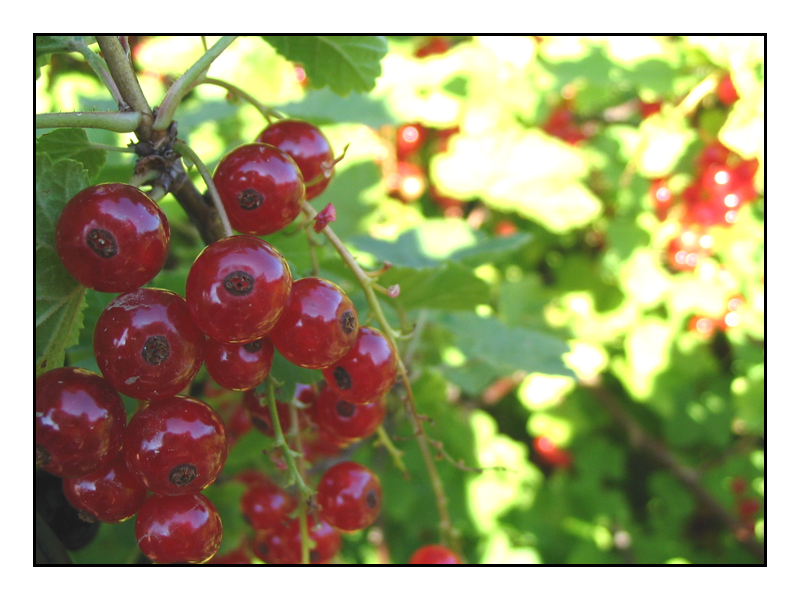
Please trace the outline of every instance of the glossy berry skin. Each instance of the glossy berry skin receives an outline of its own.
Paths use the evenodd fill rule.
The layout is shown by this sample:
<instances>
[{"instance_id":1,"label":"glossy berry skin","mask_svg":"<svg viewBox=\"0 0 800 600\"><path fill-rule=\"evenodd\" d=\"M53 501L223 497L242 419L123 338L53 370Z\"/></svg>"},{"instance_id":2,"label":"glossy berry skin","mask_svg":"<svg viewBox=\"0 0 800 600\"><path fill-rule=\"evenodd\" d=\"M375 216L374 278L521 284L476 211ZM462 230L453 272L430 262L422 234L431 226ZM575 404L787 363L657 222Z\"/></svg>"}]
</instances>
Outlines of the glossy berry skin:
<instances>
[{"instance_id":1,"label":"glossy berry skin","mask_svg":"<svg viewBox=\"0 0 800 600\"><path fill-rule=\"evenodd\" d=\"M271 369L274 353L274 346L268 337L245 344L234 344L219 342L213 339L208 339L206 344L205 359L205 366L212 379L222 387L233 390L245 390L254 388L266 379Z\"/></svg>"},{"instance_id":2,"label":"glossy berry skin","mask_svg":"<svg viewBox=\"0 0 800 600\"><path fill-rule=\"evenodd\" d=\"M95 373L80 368L62 367L45 372L36 379L35 394L36 463L47 472L63 478L79 477L91 473L111 461L122 445L126 414L122 399L109 382Z\"/></svg>"},{"instance_id":3,"label":"glossy berry skin","mask_svg":"<svg viewBox=\"0 0 800 600\"><path fill-rule=\"evenodd\" d=\"M384 335L376 329L368 327L360 327L355 346L344 357L332 365L321 370L324 378L339 398L358 404L366 404L377 400L385 395L393 386L398 373L397 356L395 349Z\"/></svg>"},{"instance_id":4,"label":"glossy berry skin","mask_svg":"<svg viewBox=\"0 0 800 600\"><path fill-rule=\"evenodd\" d=\"M193 318L198 327L214 340L230 343L248 343L267 336L288 304L292 285L292 279L289 267L282 255L267 242L253 236L233 236L212 243L199 254L189 271L186 286L186 299Z\"/></svg>"},{"instance_id":5,"label":"glossy berry skin","mask_svg":"<svg viewBox=\"0 0 800 600\"><path fill-rule=\"evenodd\" d=\"M314 277L310 277L293 281L289 303L271 332L270 337L281 355L294 364L311 369L320 369L334 363L343 357L355 344L358 331L358 317L353 303L340 287L326 280Z\"/></svg>"},{"instance_id":6,"label":"glossy berry skin","mask_svg":"<svg viewBox=\"0 0 800 600\"><path fill-rule=\"evenodd\" d=\"M158 494L167 495L189 494L201 491L215 480L223 468L227 455L227 438L223 421L213 408L201 401L190 397L178 396L170 399L152 403L143 408L132 417L125 431L123 452L128 468L148 489Z\"/></svg>"},{"instance_id":7,"label":"glossy berry skin","mask_svg":"<svg viewBox=\"0 0 800 600\"><path fill-rule=\"evenodd\" d=\"M290 523L282 525L274 530L257 532L254 538L252 548L255 555L260 559L269 564L300 564L302 560L302 547L300 525L299 519L293 519ZM324 564L334 557L341 547L341 534L323 520L318 524L314 523L313 518L309 516L307 520L309 536L316 546L310 550L309 557L311 564Z\"/></svg>"},{"instance_id":8,"label":"glossy berry skin","mask_svg":"<svg viewBox=\"0 0 800 600\"><path fill-rule=\"evenodd\" d=\"M278 148L289 155L297 165L306 184L321 177L318 182L305 188L305 199L309 201L319 196L327 187L333 177L335 161L330 143L319 128L305 121L288 119L275 122L270 125L259 134L257 142L269 144Z\"/></svg>"},{"instance_id":9,"label":"glossy berry skin","mask_svg":"<svg viewBox=\"0 0 800 600\"><path fill-rule=\"evenodd\" d=\"M438 545L428 545L420 548L414 552L410 559L409 564L440 564L444 565L451 564L462 564L458 556L446 547Z\"/></svg>"},{"instance_id":10,"label":"glossy berry skin","mask_svg":"<svg viewBox=\"0 0 800 600\"><path fill-rule=\"evenodd\" d=\"M107 465L81 477L63 480L63 490L65 496L72 506L98 521L109 523L117 523L129 519L139 511L146 498L147 490L135 476L131 474L125 462L123 454L119 452Z\"/></svg>"},{"instance_id":11,"label":"glossy berry skin","mask_svg":"<svg viewBox=\"0 0 800 600\"><path fill-rule=\"evenodd\" d=\"M92 186L76 194L65 206L59 218L55 232L56 250L64 266L78 282L89 288L103 292L122 293L132 291L148 283L164 266L169 251L170 229L166 216L152 200L137 188L124 184L115 183Z\"/></svg>"},{"instance_id":12,"label":"glossy berry skin","mask_svg":"<svg viewBox=\"0 0 800 600\"><path fill-rule=\"evenodd\" d=\"M380 483L376 475L366 467L351 461L345 461L330 467L322 476L317 487L317 497L320 518L342 532L353 532L361 530L372 524L376 519L381 506L382 494Z\"/></svg>"},{"instance_id":13,"label":"glossy berry skin","mask_svg":"<svg viewBox=\"0 0 800 600\"><path fill-rule=\"evenodd\" d=\"M240 505L244 518L255 531L268 531L273 530L290 521L290 513L296 508L297 502L281 488L269 480L265 480L250 485L241 498Z\"/></svg>"},{"instance_id":14,"label":"glossy berry skin","mask_svg":"<svg viewBox=\"0 0 800 600\"><path fill-rule=\"evenodd\" d=\"M367 404L354 404L341 399L336 394L331 388L326 386L320 393L315 404L315 411L316 421L319 426L328 430L337 437L352 441L362 439L372 435L383 422L386 412L385 402L382 398Z\"/></svg>"},{"instance_id":15,"label":"glossy berry skin","mask_svg":"<svg viewBox=\"0 0 800 600\"><path fill-rule=\"evenodd\" d=\"M302 175L297 165L288 154L272 145L260 143L252 143L237 147L222 158L215 171L213 178L232 227L238 232L255 235L265 235L279 231L294 221L300 212L305 188Z\"/></svg>"},{"instance_id":16,"label":"glossy berry skin","mask_svg":"<svg viewBox=\"0 0 800 600\"><path fill-rule=\"evenodd\" d=\"M156 563L168 564L175 563L203 563L211 559L220 547L222 536L222 523L218 513L211 501L199 493L173 496L152 495L146 499L137 516L135 527L135 533L138 545L144 554Z\"/></svg>"},{"instance_id":17,"label":"glossy berry skin","mask_svg":"<svg viewBox=\"0 0 800 600\"><path fill-rule=\"evenodd\" d=\"M143 401L159 400L171 397L183 390L191 381L199 370L204 358L205 337L193 320L186 302L181 296L171 291L154 288L143 288L118 297L106 306L98 319L94 334L94 353L101 372L119 392Z\"/></svg>"}]
</instances>

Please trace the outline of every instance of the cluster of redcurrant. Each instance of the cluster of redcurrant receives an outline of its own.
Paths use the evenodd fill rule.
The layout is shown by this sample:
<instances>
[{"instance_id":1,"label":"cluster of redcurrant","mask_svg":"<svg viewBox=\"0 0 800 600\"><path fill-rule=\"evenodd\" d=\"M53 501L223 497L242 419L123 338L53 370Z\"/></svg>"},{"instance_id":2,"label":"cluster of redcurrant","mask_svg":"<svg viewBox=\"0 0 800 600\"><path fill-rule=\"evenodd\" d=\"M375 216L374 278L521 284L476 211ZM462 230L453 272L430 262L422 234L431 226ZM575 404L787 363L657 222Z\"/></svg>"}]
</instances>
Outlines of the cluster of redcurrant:
<instances>
[{"instance_id":1,"label":"cluster of redcurrant","mask_svg":"<svg viewBox=\"0 0 800 600\"><path fill-rule=\"evenodd\" d=\"M297 218L304 202L322 194L332 178L335 161L330 144L319 129L305 121L283 120L270 124L254 142L231 150L219 163L212 178L232 227L240 233L211 243L196 257L187 277L185 298L168 290L143 287L163 269L169 251L170 227L162 209L138 188L122 184L95 185L80 192L67 203L56 226L56 250L67 271L87 288L120 294L100 313L92 341L100 374L69 366L44 372L36 381L36 464L62 478L66 497L89 518L112 523L136 516L136 538L143 553L157 563L204 563L219 550L223 526L214 505L201 493L218 478L228 456L229 434L221 416L207 403L183 394L204 363L210 377L223 388L245 391L243 407L255 426L270 436L276 434L265 399L254 390L268 378L276 349L291 364L321 371L325 386L306 389L307 409L301 411L307 455L331 454L375 432L385 417L384 397L396 382L398 358L393 344L378 330L360 325L354 304L337 284L317 277L294 278L281 252L259 237L283 229ZM359 531L374 522L382 503L379 479L366 467L346 460L333 465L320 477L312 506L303 506L264 476L251 478L242 502L242 511L256 533L252 551L268 563L300 563L300 518L306 518L315 562L327 562L338 550L340 532ZM140 407L127 424L121 393L140 401ZM277 404L282 430L289 428L289 405Z\"/></svg>"}]
</instances>

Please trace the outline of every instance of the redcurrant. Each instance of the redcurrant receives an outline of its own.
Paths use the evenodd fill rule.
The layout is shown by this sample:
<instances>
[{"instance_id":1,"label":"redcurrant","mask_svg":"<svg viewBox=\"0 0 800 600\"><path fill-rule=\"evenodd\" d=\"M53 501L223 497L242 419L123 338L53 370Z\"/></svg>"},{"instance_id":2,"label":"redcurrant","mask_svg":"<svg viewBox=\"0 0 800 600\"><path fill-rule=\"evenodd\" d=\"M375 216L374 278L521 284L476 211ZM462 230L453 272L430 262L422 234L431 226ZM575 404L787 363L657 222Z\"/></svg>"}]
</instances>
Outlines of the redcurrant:
<instances>
[{"instance_id":1,"label":"redcurrant","mask_svg":"<svg viewBox=\"0 0 800 600\"><path fill-rule=\"evenodd\" d=\"M460 564L461 562L456 554L444 546L434 545L427 545L416 550L411 557L409 564Z\"/></svg>"},{"instance_id":2,"label":"redcurrant","mask_svg":"<svg viewBox=\"0 0 800 600\"><path fill-rule=\"evenodd\" d=\"M137 188L125 184L115 183L92 186L76 194L65 206L56 225L55 236L57 252L66 269L84 286L103 292L123 293L132 291L148 283L164 266L169 251L170 229L164 213L151 199Z\"/></svg>"},{"instance_id":3,"label":"redcurrant","mask_svg":"<svg viewBox=\"0 0 800 600\"><path fill-rule=\"evenodd\" d=\"M303 177L297 165L288 154L272 145L261 143L241 145L224 156L216 168L213 179L233 228L242 233L257 235L266 235L281 230L292 222L300 214L304 193Z\"/></svg>"},{"instance_id":4,"label":"redcurrant","mask_svg":"<svg viewBox=\"0 0 800 600\"><path fill-rule=\"evenodd\" d=\"M311 369L320 369L334 363L343 357L355 344L358 330L358 318L354 305L341 288L325 279L310 277L293 281L289 303L271 332L270 337L281 355L294 364Z\"/></svg>"},{"instance_id":5,"label":"redcurrant","mask_svg":"<svg viewBox=\"0 0 800 600\"><path fill-rule=\"evenodd\" d=\"M377 517L381 505L382 495L380 483L376 475L366 467L351 461L345 461L330 467L322 476L317 487L317 501L320 507L319 512L320 518L339 530L345 532L353 532L361 530L372 524Z\"/></svg>"},{"instance_id":6,"label":"redcurrant","mask_svg":"<svg viewBox=\"0 0 800 600\"><path fill-rule=\"evenodd\" d=\"M256 141L274 146L286 153L294 160L298 167L306 184L305 193L305 200L312 200L321 194L327 187L334 173L334 157L330 143L319 128L305 121L287 119L273 123L261 132ZM315 184L307 185L315 180Z\"/></svg>"},{"instance_id":7,"label":"redcurrant","mask_svg":"<svg viewBox=\"0 0 800 600\"><path fill-rule=\"evenodd\" d=\"M354 404L339 398L331 388L326 386L320 393L315 404L316 415L316 421L319 426L330 431L337 437L352 440L357 440L365 438L373 434L382 423L386 413L385 401L381 398L369 404Z\"/></svg>"},{"instance_id":8,"label":"redcurrant","mask_svg":"<svg viewBox=\"0 0 800 600\"><path fill-rule=\"evenodd\" d=\"M203 362L205 338L201 330L196 327L185 300L175 292L154 288L142 288L118 297L105 308L98 319L94 334L94 353L101 372L118 391L134 398L146 401L169 398L180 392L194 378Z\"/></svg>"},{"instance_id":9,"label":"redcurrant","mask_svg":"<svg viewBox=\"0 0 800 600\"><path fill-rule=\"evenodd\" d=\"M113 460L105 466L81 477L63 480L63 491L70 504L92 518L102 522L115 523L127 520L139 511L147 495L147 490L135 476L131 474L125 462L123 454L119 452Z\"/></svg>"},{"instance_id":10,"label":"redcurrant","mask_svg":"<svg viewBox=\"0 0 800 600\"><path fill-rule=\"evenodd\" d=\"M201 401L190 397L177 396L170 399L150 403L132 417L125 432L124 445L124 456L129 469L151 491L165 495L188 494L201 491L213 482L221 471L227 457L227 438L223 421L213 408Z\"/></svg>"},{"instance_id":11,"label":"redcurrant","mask_svg":"<svg viewBox=\"0 0 800 600\"><path fill-rule=\"evenodd\" d=\"M36 379L35 394L36 463L46 471L63 478L78 477L91 473L113 459L121 448L126 419L126 412L120 396L108 381L88 370L71 367L62 367L45 372Z\"/></svg>"},{"instance_id":12,"label":"redcurrant","mask_svg":"<svg viewBox=\"0 0 800 600\"><path fill-rule=\"evenodd\" d=\"M272 364L274 352L274 346L268 337L244 344L234 344L208 339L206 344L205 359L205 366L212 379L221 386L233 390L244 390L253 388L266 379L269 374Z\"/></svg>"},{"instance_id":13,"label":"redcurrant","mask_svg":"<svg viewBox=\"0 0 800 600\"><path fill-rule=\"evenodd\" d=\"M240 505L244 518L255 531L266 531L275 529L290 520L289 514L296 508L296 501L281 488L269 480L265 480L251 484L241 497Z\"/></svg>"},{"instance_id":14,"label":"redcurrant","mask_svg":"<svg viewBox=\"0 0 800 600\"><path fill-rule=\"evenodd\" d=\"M189 309L198 327L210 337L222 342L235 343L247 343L266 337L275 324L288 303L292 284L291 272L283 256L268 243L256 237L242 235L226 238L212 243L199 254L189 271L186 286L186 296Z\"/></svg>"},{"instance_id":15,"label":"redcurrant","mask_svg":"<svg viewBox=\"0 0 800 600\"><path fill-rule=\"evenodd\" d=\"M383 334L377 330L369 327L360 327L354 347L343 358L322 370L324 378L339 398L355 403L364 404L373 402L384 396L392 387L397 376L398 360L395 348Z\"/></svg>"},{"instance_id":16,"label":"redcurrant","mask_svg":"<svg viewBox=\"0 0 800 600\"><path fill-rule=\"evenodd\" d=\"M302 553L300 523L298 519L294 519L290 523L282 525L275 529L257 532L253 541L253 552L260 559L269 564L299 564L302 560ZM326 563L338 552L341 545L341 537L338 531L323 521L315 525L310 515L307 519L309 531L309 537L315 546L310 550L310 564L322 564Z\"/></svg>"},{"instance_id":17,"label":"redcurrant","mask_svg":"<svg viewBox=\"0 0 800 600\"><path fill-rule=\"evenodd\" d=\"M156 563L202 563L211 559L220 547L222 536L222 523L218 513L212 502L200 493L170 496L153 495L146 499L137 516L135 527L135 533L138 544L143 553Z\"/></svg>"}]
</instances>

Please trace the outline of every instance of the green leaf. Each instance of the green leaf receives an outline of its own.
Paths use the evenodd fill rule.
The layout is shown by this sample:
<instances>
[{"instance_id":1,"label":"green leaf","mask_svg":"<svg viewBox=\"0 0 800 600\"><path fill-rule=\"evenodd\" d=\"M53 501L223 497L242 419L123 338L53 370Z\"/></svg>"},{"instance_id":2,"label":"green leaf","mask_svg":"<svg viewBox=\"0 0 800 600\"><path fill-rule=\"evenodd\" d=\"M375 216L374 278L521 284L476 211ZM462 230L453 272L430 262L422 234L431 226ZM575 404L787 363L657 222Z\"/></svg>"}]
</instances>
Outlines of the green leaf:
<instances>
[{"instance_id":1,"label":"green leaf","mask_svg":"<svg viewBox=\"0 0 800 600\"><path fill-rule=\"evenodd\" d=\"M499 373L507 375L517 371L546 373L573 376L572 371L564 364L563 355L569 351L568 344L554 337L532 330L511 327L492 317L485 318L471 313L462 312L442 315L440 321L454 336L454 343L468 358L483 361L497 369Z\"/></svg>"},{"instance_id":2,"label":"green leaf","mask_svg":"<svg viewBox=\"0 0 800 600\"><path fill-rule=\"evenodd\" d=\"M300 101L276 106L273 108L294 118L308 120L318 124L333 123L360 123L376 129L386 125L394 125L398 124L398 119L389 112L385 103L368 96L360 95L352 95L344 98L326 88L317 90L312 90Z\"/></svg>"},{"instance_id":3,"label":"green leaf","mask_svg":"<svg viewBox=\"0 0 800 600\"><path fill-rule=\"evenodd\" d=\"M438 266L418 269L403 267L394 267L381 277L381 284L386 286L399 285L401 292L397 299L405 309L426 308L448 310L465 310L472 309L481 304L487 304L490 300L490 288L486 282L474 275L473 271L457 262L447 261Z\"/></svg>"},{"instance_id":4,"label":"green leaf","mask_svg":"<svg viewBox=\"0 0 800 600\"><path fill-rule=\"evenodd\" d=\"M53 162L65 159L72 159L82 164L87 171L90 179L96 178L106 161L106 151L92 147L84 130L77 128L61 128L47 133L38 138L36 144L36 155L49 155Z\"/></svg>"},{"instance_id":5,"label":"green leaf","mask_svg":"<svg viewBox=\"0 0 800 600\"><path fill-rule=\"evenodd\" d=\"M69 274L61 263L56 252L54 237L55 225L64 205L79 191L88 186L87 172L81 164L72 160L61 160L54 164L46 155L37 155L36 160L36 278L35 286L36 302L36 374L64 365L65 349L77 344L80 330L83 326L82 313L86 288L77 283Z\"/></svg>"},{"instance_id":6,"label":"green leaf","mask_svg":"<svg viewBox=\"0 0 800 600\"><path fill-rule=\"evenodd\" d=\"M71 44L76 41L82 41L88 44L94 41L94 36L35 36L35 78L38 79L40 75L40 68L47 63L49 55L53 53L61 53L71 51Z\"/></svg>"},{"instance_id":7,"label":"green leaf","mask_svg":"<svg viewBox=\"0 0 800 600\"><path fill-rule=\"evenodd\" d=\"M480 198L490 207L506 211L514 211L524 217L539 222L552 231L562 232L591 223L600 214L602 207L600 200L581 183L580 179L587 174L588 166L584 156L577 150L539 131L512 128L495 132L472 136L460 135L452 139L448 153L437 155L431 163L433 181L442 194L464 199Z\"/></svg>"},{"instance_id":8,"label":"green leaf","mask_svg":"<svg viewBox=\"0 0 800 600\"><path fill-rule=\"evenodd\" d=\"M282 55L291 61L302 63L312 86L316 88L328 86L338 95L346 96L351 92L367 92L374 88L377 78L381 73L380 61L388 51L386 39L382 36L261 36L264 40L271 44Z\"/></svg>"},{"instance_id":9,"label":"green leaf","mask_svg":"<svg viewBox=\"0 0 800 600\"><path fill-rule=\"evenodd\" d=\"M429 219L418 226L403 233L394 241L381 240L366 236L353 237L352 243L360 250L368 252L381 262L386 261L396 265L419 268L439 266L443 260L450 259L475 268L482 264L499 261L528 244L531 238L530 234L519 234L508 237L488 238L483 232L473 230L465 221L454 219Z\"/></svg>"}]
</instances>

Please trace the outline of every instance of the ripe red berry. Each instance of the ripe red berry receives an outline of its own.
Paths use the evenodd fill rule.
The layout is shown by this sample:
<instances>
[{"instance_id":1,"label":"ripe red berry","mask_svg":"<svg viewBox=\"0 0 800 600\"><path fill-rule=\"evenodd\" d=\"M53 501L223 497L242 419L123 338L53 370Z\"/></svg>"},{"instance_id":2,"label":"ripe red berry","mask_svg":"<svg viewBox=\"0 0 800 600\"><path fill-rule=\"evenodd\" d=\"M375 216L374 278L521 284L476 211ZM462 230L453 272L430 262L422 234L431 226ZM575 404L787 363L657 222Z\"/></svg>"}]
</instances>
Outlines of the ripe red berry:
<instances>
[{"instance_id":1,"label":"ripe red berry","mask_svg":"<svg viewBox=\"0 0 800 600\"><path fill-rule=\"evenodd\" d=\"M713 239L711 235L703 231L703 229L689 226L684 228L678 235L669 242L667 253L668 263L675 271L692 271L703 258L710 256L713 245Z\"/></svg>"},{"instance_id":2,"label":"ripe red berry","mask_svg":"<svg viewBox=\"0 0 800 600\"><path fill-rule=\"evenodd\" d=\"M294 519L290 522L270 531L260 531L256 533L253 542L253 552L260 559L269 564L300 564L302 560L302 553L300 523L298 519ZM325 564L338 552L341 545L341 537L339 532L323 521L315 525L312 518L308 515L307 520L309 531L309 537L314 545L309 554L310 564Z\"/></svg>"},{"instance_id":3,"label":"ripe red berry","mask_svg":"<svg viewBox=\"0 0 800 600\"><path fill-rule=\"evenodd\" d=\"M125 432L124 443L124 456L129 469L150 491L165 495L188 494L201 491L215 480L223 468L227 455L227 438L223 421L213 408L201 401L190 397L176 397L148 404L132 417Z\"/></svg>"},{"instance_id":4,"label":"ripe red berry","mask_svg":"<svg viewBox=\"0 0 800 600\"><path fill-rule=\"evenodd\" d=\"M461 562L456 554L444 546L436 545L427 545L416 550L410 558L409 564L461 564Z\"/></svg>"},{"instance_id":5,"label":"ripe red berry","mask_svg":"<svg viewBox=\"0 0 800 600\"><path fill-rule=\"evenodd\" d=\"M219 342L211 338L206 342L205 361L205 366L211 378L222 387L233 390L245 390L254 388L266 379L270 372L274 354L274 347L269 338L265 338L244 344L235 344Z\"/></svg>"},{"instance_id":6,"label":"ripe red berry","mask_svg":"<svg viewBox=\"0 0 800 600\"><path fill-rule=\"evenodd\" d=\"M222 523L218 513L212 502L200 493L170 496L153 495L146 499L137 516L135 527L135 533L138 545L144 554L156 563L168 564L173 563L203 563L211 559L220 547L222 536Z\"/></svg>"},{"instance_id":7,"label":"ripe red berry","mask_svg":"<svg viewBox=\"0 0 800 600\"><path fill-rule=\"evenodd\" d=\"M266 337L275 324L288 303L292 284L291 274L288 265L282 255L268 243L256 237L240 235L227 238L212 243L199 254L189 271L186 286L186 296L189 309L196 325L210 337L222 342L235 343L247 343Z\"/></svg>"},{"instance_id":8,"label":"ripe red berry","mask_svg":"<svg viewBox=\"0 0 800 600\"><path fill-rule=\"evenodd\" d=\"M337 437L352 441L362 439L372 435L383 422L386 412L385 401L381 398L369 404L354 404L339 398L331 388L327 386L320 392L315 405L316 422L320 427L328 430Z\"/></svg>"},{"instance_id":9,"label":"ripe red berry","mask_svg":"<svg viewBox=\"0 0 800 600\"><path fill-rule=\"evenodd\" d=\"M672 191L669 187L666 179L657 179L652 182L650 189L650 195L657 215L660 221L665 221L674 200Z\"/></svg>"},{"instance_id":10,"label":"ripe red berry","mask_svg":"<svg viewBox=\"0 0 800 600\"><path fill-rule=\"evenodd\" d=\"M166 216L152 200L137 188L124 184L115 183L92 186L76 194L66 205L59 218L55 232L56 250L66 269L84 286L103 292L123 293L132 291L148 283L164 266L169 251L170 229Z\"/></svg>"},{"instance_id":11,"label":"ripe red berry","mask_svg":"<svg viewBox=\"0 0 800 600\"><path fill-rule=\"evenodd\" d=\"M36 463L49 473L65 478L78 477L89 474L111 461L118 452L122 444L126 415L122 399L109 382L98 375L87 370L73 367L62 367L45 372L36 379L35 418L36 442Z\"/></svg>"},{"instance_id":12,"label":"ripe red berry","mask_svg":"<svg viewBox=\"0 0 800 600\"><path fill-rule=\"evenodd\" d=\"M396 150L398 160L405 161L420 150L426 139L426 132L423 125L416 123L409 123L398 127L396 134Z\"/></svg>"},{"instance_id":13,"label":"ripe red berry","mask_svg":"<svg viewBox=\"0 0 800 600\"><path fill-rule=\"evenodd\" d=\"M63 480L63 490L65 496L72 506L94 519L102 522L115 523L124 521L135 515L140 509L147 495L146 487L128 470L122 452L118 452L115 458L106 465L82 477Z\"/></svg>"},{"instance_id":14,"label":"ripe red berry","mask_svg":"<svg viewBox=\"0 0 800 600\"><path fill-rule=\"evenodd\" d=\"M248 565L253 563L249 552L246 545L223 554L216 554L207 564L222 564L226 565L237 564L244 564Z\"/></svg>"},{"instance_id":15,"label":"ripe red berry","mask_svg":"<svg viewBox=\"0 0 800 600\"><path fill-rule=\"evenodd\" d=\"M155 288L143 288L118 297L105 308L98 319L94 334L94 353L101 372L118 391L139 400L149 401L172 397L188 385L200 369L204 355L205 337L195 324L184 299L174 292Z\"/></svg>"},{"instance_id":16,"label":"ripe red berry","mask_svg":"<svg viewBox=\"0 0 800 600\"><path fill-rule=\"evenodd\" d=\"M365 404L376 401L385 395L393 386L397 376L398 358L394 347L382 333L370 327L360 327L355 345L343 358L330 366L322 369L323 376L339 398L347 400L352 403Z\"/></svg>"},{"instance_id":17,"label":"ripe red berry","mask_svg":"<svg viewBox=\"0 0 800 600\"><path fill-rule=\"evenodd\" d=\"M306 185L305 192L305 199L309 201L317 197L325 190L333 176L335 161L330 143L319 128L305 121L288 119L274 122L261 132L256 141L268 144L280 149L291 157L299 168ZM316 183L309 184L316 179Z\"/></svg>"},{"instance_id":18,"label":"ripe red berry","mask_svg":"<svg viewBox=\"0 0 800 600\"><path fill-rule=\"evenodd\" d=\"M729 106L733 104L739 99L739 95L732 81L730 73L727 73L720 81L717 88L717 94L721 102L726 105Z\"/></svg>"},{"instance_id":19,"label":"ripe red berry","mask_svg":"<svg viewBox=\"0 0 800 600\"><path fill-rule=\"evenodd\" d=\"M319 512L320 518L339 530L345 532L353 532L361 530L372 524L376 519L381 506L382 494L380 483L376 475L369 469L355 462L345 461L330 467L322 476L317 487L317 501L320 507Z\"/></svg>"},{"instance_id":20,"label":"ripe red berry","mask_svg":"<svg viewBox=\"0 0 800 600\"><path fill-rule=\"evenodd\" d=\"M298 167L289 155L272 145L261 143L252 143L240 146L224 156L216 168L213 178L232 227L238 232L256 235L265 235L279 231L294 221L300 212L304 194L303 177Z\"/></svg>"},{"instance_id":21,"label":"ripe red berry","mask_svg":"<svg viewBox=\"0 0 800 600\"><path fill-rule=\"evenodd\" d=\"M268 531L273 530L290 521L290 514L296 507L297 503L295 499L271 481L265 478L264 480L252 483L241 497L240 504L243 516L253 529L257 531Z\"/></svg>"},{"instance_id":22,"label":"ripe red berry","mask_svg":"<svg viewBox=\"0 0 800 600\"><path fill-rule=\"evenodd\" d=\"M353 303L340 287L326 280L314 277L310 277L293 281L289 303L271 332L270 337L281 355L294 364L311 369L320 369L330 365L342 358L355 345L358 329L358 317Z\"/></svg>"}]
</instances>

